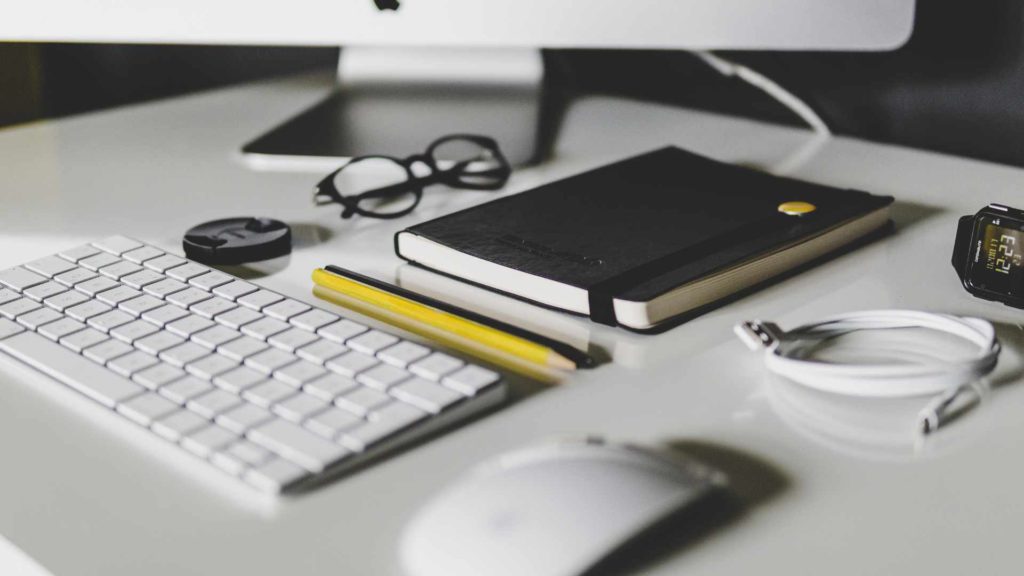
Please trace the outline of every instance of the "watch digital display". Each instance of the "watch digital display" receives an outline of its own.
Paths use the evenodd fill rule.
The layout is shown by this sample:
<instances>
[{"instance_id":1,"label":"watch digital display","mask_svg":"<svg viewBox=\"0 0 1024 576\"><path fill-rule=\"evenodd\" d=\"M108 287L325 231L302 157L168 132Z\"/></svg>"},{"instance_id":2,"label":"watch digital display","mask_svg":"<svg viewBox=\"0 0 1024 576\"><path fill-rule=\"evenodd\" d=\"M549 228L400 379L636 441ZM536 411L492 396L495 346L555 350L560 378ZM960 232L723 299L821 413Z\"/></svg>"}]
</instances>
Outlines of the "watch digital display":
<instances>
[{"instance_id":1,"label":"watch digital display","mask_svg":"<svg viewBox=\"0 0 1024 576\"><path fill-rule=\"evenodd\" d=\"M1006 295L1024 293L1022 284L1024 248L1024 223L997 217L986 217L979 220L971 256L972 262L970 273L970 281L974 287Z\"/></svg>"}]
</instances>

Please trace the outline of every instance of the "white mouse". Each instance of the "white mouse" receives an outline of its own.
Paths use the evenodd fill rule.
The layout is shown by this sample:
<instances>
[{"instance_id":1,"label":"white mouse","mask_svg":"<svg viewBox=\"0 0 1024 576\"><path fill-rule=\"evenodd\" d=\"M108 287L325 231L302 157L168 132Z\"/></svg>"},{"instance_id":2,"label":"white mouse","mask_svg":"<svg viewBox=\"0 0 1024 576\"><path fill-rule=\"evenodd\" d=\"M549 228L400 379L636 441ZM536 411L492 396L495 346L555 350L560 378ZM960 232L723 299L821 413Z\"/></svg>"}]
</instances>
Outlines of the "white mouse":
<instances>
[{"instance_id":1,"label":"white mouse","mask_svg":"<svg viewBox=\"0 0 1024 576\"><path fill-rule=\"evenodd\" d=\"M409 576L568 576L581 574L644 530L725 484L724 476L713 469L673 453L592 439L542 445L506 454L478 466L427 504L413 519L403 533L400 552L401 564Z\"/></svg>"}]
</instances>

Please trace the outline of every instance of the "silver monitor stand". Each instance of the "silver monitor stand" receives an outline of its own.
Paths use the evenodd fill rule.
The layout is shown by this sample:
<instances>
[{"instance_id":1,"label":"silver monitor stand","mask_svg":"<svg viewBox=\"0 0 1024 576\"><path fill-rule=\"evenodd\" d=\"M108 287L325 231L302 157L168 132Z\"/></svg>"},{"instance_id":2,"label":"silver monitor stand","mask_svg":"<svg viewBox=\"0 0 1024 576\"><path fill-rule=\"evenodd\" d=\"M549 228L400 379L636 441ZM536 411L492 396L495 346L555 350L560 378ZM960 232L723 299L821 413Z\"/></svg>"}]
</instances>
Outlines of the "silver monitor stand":
<instances>
[{"instance_id":1,"label":"silver monitor stand","mask_svg":"<svg viewBox=\"0 0 1024 576\"><path fill-rule=\"evenodd\" d=\"M338 67L338 86L327 98L243 146L242 152L248 163L256 169L311 171L330 171L352 156L377 154L403 157L422 152L435 139L452 133L473 133L494 137L513 165L527 164L541 156L541 105L544 67L539 49L361 48L343 48Z\"/></svg>"}]
</instances>

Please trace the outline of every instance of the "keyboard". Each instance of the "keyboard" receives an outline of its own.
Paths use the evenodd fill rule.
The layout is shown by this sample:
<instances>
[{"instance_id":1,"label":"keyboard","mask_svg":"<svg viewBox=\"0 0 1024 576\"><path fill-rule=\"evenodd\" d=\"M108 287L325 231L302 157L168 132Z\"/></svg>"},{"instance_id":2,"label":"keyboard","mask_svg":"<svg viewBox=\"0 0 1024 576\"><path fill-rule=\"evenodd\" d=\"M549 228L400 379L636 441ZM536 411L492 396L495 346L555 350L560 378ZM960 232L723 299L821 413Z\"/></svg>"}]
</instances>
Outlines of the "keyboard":
<instances>
[{"instance_id":1,"label":"keyboard","mask_svg":"<svg viewBox=\"0 0 1024 576\"><path fill-rule=\"evenodd\" d=\"M498 373L368 326L123 236L116 236L0 271L0 355L27 365L109 409L109 418L124 418L138 425L127 430L169 442L257 490L274 494L297 491L351 470L398 447L502 402L506 389Z\"/></svg>"}]
</instances>

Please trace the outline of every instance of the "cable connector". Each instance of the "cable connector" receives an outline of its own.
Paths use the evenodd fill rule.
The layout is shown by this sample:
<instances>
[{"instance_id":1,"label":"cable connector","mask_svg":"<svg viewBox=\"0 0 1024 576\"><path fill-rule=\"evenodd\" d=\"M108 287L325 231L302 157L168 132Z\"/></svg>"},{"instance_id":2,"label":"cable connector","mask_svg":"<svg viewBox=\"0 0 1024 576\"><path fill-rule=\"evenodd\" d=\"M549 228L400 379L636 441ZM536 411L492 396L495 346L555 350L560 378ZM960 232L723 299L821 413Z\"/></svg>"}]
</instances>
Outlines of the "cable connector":
<instances>
[{"instance_id":1,"label":"cable connector","mask_svg":"<svg viewBox=\"0 0 1024 576\"><path fill-rule=\"evenodd\" d=\"M766 349L771 349L778 345L782 340L782 336L784 333L778 325L774 323L756 320L743 322L734 326L734 331L739 338L744 342L751 351L756 351Z\"/></svg>"}]
</instances>

